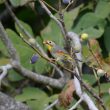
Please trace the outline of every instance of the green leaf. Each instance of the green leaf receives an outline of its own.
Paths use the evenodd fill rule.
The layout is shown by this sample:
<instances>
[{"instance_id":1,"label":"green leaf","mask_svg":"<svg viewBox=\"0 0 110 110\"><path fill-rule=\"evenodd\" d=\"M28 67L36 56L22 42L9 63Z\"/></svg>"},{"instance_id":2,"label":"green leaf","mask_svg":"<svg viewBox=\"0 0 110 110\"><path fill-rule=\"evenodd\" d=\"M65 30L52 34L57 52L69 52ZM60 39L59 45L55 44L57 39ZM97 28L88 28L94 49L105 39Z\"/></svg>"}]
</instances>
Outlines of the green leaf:
<instances>
[{"instance_id":1,"label":"green leaf","mask_svg":"<svg viewBox=\"0 0 110 110\"><path fill-rule=\"evenodd\" d=\"M45 60L42 58L40 58L35 64L35 68L37 72L41 74L41 73L45 73L50 71L51 68L50 67L49 63Z\"/></svg>"},{"instance_id":2,"label":"green leaf","mask_svg":"<svg viewBox=\"0 0 110 110\"><path fill-rule=\"evenodd\" d=\"M6 64L10 63L10 59L2 57L0 57L0 66L6 65Z\"/></svg>"},{"instance_id":3,"label":"green leaf","mask_svg":"<svg viewBox=\"0 0 110 110\"><path fill-rule=\"evenodd\" d=\"M0 4L4 3L4 0L0 0Z\"/></svg>"},{"instance_id":4,"label":"green leaf","mask_svg":"<svg viewBox=\"0 0 110 110\"><path fill-rule=\"evenodd\" d=\"M21 45L16 45L15 43L15 46L17 50L18 54L19 52L21 64L25 67L31 70L33 65L31 64L30 63L30 59L32 55L34 52L32 49L27 46L28 47Z\"/></svg>"},{"instance_id":5,"label":"green leaf","mask_svg":"<svg viewBox=\"0 0 110 110\"><path fill-rule=\"evenodd\" d=\"M107 92L103 99L105 103L106 108L109 110L110 108L110 94L107 94Z\"/></svg>"},{"instance_id":6,"label":"green leaf","mask_svg":"<svg viewBox=\"0 0 110 110\"><path fill-rule=\"evenodd\" d=\"M44 110L45 109L47 105L44 103L42 102L44 101L39 100L41 101L34 100L31 100L27 101L28 106L32 109L30 110ZM44 98L44 100L45 100L45 99Z\"/></svg>"},{"instance_id":7,"label":"green leaf","mask_svg":"<svg viewBox=\"0 0 110 110\"><path fill-rule=\"evenodd\" d=\"M10 70L8 74L8 79L13 82L19 81L23 79L24 79L24 77L17 73L13 70Z\"/></svg>"},{"instance_id":8,"label":"green leaf","mask_svg":"<svg viewBox=\"0 0 110 110\"><path fill-rule=\"evenodd\" d=\"M84 14L79 20L76 25L73 29L73 31L74 31L79 34L84 33L85 32L89 34L89 38L97 38L101 37L101 36L104 32L105 23L103 19L98 17L98 16L91 12Z\"/></svg>"},{"instance_id":9,"label":"green leaf","mask_svg":"<svg viewBox=\"0 0 110 110\"><path fill-rule=\"evenodd\" d=\"M45 99L40 100L36 100L32 101L34 100L29 101L31 100L27 101L27 103L31 108L33 110L44 110L48 105L49 104L55 101L58 97L58 95L54 95L50 97L44 97ZM50 110L51 110L51 109L50 108Z\"/></svg>"},{"instance_id":10,"label":"green leaf","mask_svg":"<svg viewBox=\"0 0 110 110\"><path fill-rule=\"evenodd\" d=\"M0 38L0 52L6 56L10 56L9 55L5 46L1 40Z\"/></svg>"},{"instance_id":11,"label":"green leaf","mask_svg":"<svg viewBox=\"0 0 110 110\"><path fill-rule=\"evenodd\" d=\"M16 7L19 6L20 2L20 0L10 0L11 4Z\"/></svg>"},{"instance_id":12,"label":"green leaf","mask_svg":"<svg viewBox=\"0 0 110 110\"><path fill-rule=\"evenodd\" d=\"M110 26L108 27L106 27L104 34L104 44L107 50L110 52Z\"/></svg>"},{"instance_id":13,"label":"green leaf","mask_svg":"<svg viewBox=\"0 0 110 110\"><path fill-rule=\"evenodd\" d=\"M30 57L31 57L34 51L24 43L14 31L10 29L6 29L6 31L9 37L12 41L14 45L14 46L17 50L18 54L19 52L21 62L23 66L29 69L32 69L32 66L29 61L30 61Z\"/></svg>"},{"instance_id":14,"label":"green leaf","mask_svg":"<svg viewBox=\"0 0 110 110\"><path fill-rule=\"evenodd\" d=\"M30 1L32 0L10 0L11 4L15 7L22 6L29 2Z\"/></svg>"},{"instance_id":15,"label":"green leaf","mask_svg":"<svg viewBox=\"0 0 110 110\"><path fill-rule=\"evenodd\" d=\"M82 16L77 24L76 28L75 26L75 30L76 30L80 29L81 31L81 29L91 27L97 25L100 20L101 19L97 17L94 13L90 12L87 13Z\"/></svg>"},{"instance_id":16,"label":"green leaf","mask_svg":"<svg viewBox=\"0 0 110 110\"><path fill-rule=\"evenodd\" d=\"M56 95L53 95L49 97L45 100L45 104L46 102L48 104L53 102L58 99L58 94L54 94Z\"/></svg>"},{"instance_id":17,"label":"green leaf","mask_svg":"<svg viewBox=\"0 0 110 110\"><path fill-rule=\"evenodd\" d=\"M23 26L24 30L26 30L33 38L34 34L31 27L26 23L20 20L19 21L22 26ZM18 33L24 35L22 36L27 37L22 31L16 23L15 22L15 27Z\"/></svg>"},{"instance_id":18,"label":"green leaf","mask_svg":"<svg viewBox=\"0 0 110 110\"><path fill-rule=\"evenodd\" d=\"M46 98L48 97L46 93L39 89L34 87L26 87L25 89L24 87L22 94L16 96L15 98L16 100L24 102L24 101L33 100L41 101L41 102Z\"/></svg>"},{"instance_id":19,"label":"green leaf","mask_svg":"<svg viewBox=\"0 0 110 110\"><path fill-rule=\"evenodd\" d=\"M101 92L104 93L108 93L109 92L110 84L108 83L102 83L104 84L100 84ZM98 93L98 87L97 87L94 89L97 90Z\"/></svg>"},{"instance_id":20,"label":"green leaf","mask_svg":"<svg viewBox=\"0 0 110 110\"><path fill-rule=\"evenodd\" d=\"M35 64L31 64L30 62L30 58L31 58L34 53L35 55L35 51L22 41L19 37L14 31L10 29L6 29L6 31L9 36L9 37L12 41L14 45L17 50L18 54L19 52L21 64L25 67L31 70L34 68L36 71L36 72L41 74L50 70L50 66L47 61L43 59L42 59L40 56L38 60Z\"/></svg>"},{"instance_id":21,"label":"green leaf","mask_svg":"<svg viewBox=\"0 0 110 110\"><path fill-rule=\"evenodd\" d=\"M8 28L7 27L6 31L11 40L14 44L21 45L25 45L25 44L22 40L17 33L12 30Z\"/></svg>"},{"instance_id":22,"label":"green leaf","mask_svg":"<svg viewBox=\"0 0 110 110\"><path fill-rule=\"evenodd\" d=\"M63 46L64 40L63 35L62 37L61 31L58 25L52 20L50 20L49 24L47 26L41 33L42 38L45 40L51 40L55 42L57 44L61 46Z\"/></svg>"},{"instance_id":23,"label":"green leaf","mask_svg":"<svg viewBox=\"0 0 110 110\"><path fill-rule=\"evenodd\" d=\"M95 10L95 14L99 16L101 18L107 18L110 13L110 2L108 1L103 0L99 0L98 4L97 5Z\"/></svg>"},{"instance_id":24,"label":"green leaf","mask_svg":"<svg viewBox=\"0 0 110 110\"><path fill-rule=\"evenodd\" d=\"M85 74L84 73L83 78L87 83L88 83L92 85L93 84L96 82L96 78L93 76L95 75ZM91 81L91 79L92 79L92 80Z\"/></svg>"},{"instance_id":25,"label":"green leaf","mask_svg":"<svg viewBox=\"0 0 110 110\"><path fill-rule=\"evenodd\" d=\"M86 33L89 35L89 38L98 38L102 36L104 32L104 28L100 28L100 26L98 29L93 27L88 27L90 28L87 28L80 32L82 33L79 34Z\"/></svg>"},{"instance_id":26,"label":"green leaf","mask_svg":"<svg viewBox=\"0 0 110 110\"><path fill-rule=\"evenodd\" d=\"M78 15L79 13L79 11L82 5L79 6L72 10L68 12L65 12L64 15L64 19L65 25L68 30L71 30L72 24L73 26L74 21Z\"/></svg>"}]
</instances>

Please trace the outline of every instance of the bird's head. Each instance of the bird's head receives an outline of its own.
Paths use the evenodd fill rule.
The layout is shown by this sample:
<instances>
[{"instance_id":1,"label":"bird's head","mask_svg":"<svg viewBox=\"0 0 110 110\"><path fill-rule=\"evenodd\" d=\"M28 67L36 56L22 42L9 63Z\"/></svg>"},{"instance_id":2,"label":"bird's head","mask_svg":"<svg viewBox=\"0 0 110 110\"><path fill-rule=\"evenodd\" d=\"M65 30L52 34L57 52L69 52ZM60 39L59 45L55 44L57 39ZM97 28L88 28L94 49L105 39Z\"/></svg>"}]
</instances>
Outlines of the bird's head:
<instances>
[{"instance_id":1,"label":"bird's head","mask_svg":"<svg viewBox=\"0 0 110 110\"><path fill-rule=\"evenodd\" d=\"M44 41L43 44L45 44L49 50L50 52L52 48L55 47L56 44L52 41L48 40Z\"/></svg>"}]
</instances>

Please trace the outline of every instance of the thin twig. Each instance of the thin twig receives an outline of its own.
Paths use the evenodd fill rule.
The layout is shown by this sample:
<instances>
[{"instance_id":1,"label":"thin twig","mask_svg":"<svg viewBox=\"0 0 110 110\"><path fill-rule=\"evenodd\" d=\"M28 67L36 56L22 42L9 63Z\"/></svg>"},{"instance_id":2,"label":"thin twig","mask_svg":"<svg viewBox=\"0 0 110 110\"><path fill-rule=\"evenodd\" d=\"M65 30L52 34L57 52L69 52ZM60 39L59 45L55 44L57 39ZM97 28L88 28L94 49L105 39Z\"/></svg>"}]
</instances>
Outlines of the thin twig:
<instances>
[{"instance_id":1,"label":"thin twig","mask_svg":"<svg viewBox=\"0 0 110 110\"><path fill-rule=\"evenodd\" d=\"M44 109L45 110L49 110L50 109L54 106L60 101L58 99L54 101L54 102Z\"/></svg>"},{"instance_id":2,"label":"thin twig","mask_svg":"<svg viewBox=\"0 0 110 110\"><path fill-rule=\"evenodd\" d=\"M98 84L98 92L100 99L101 97L100 98L101 92L100 81L98 77L97 73L94 68L92 68L93 70L94 75ZM98 107L101 107L99 105L101 104L99 103L98 102Z\"/></svg>"},{"instance_id":3,"label":"thin twig","mask_svg":"<svg viewBox=\"0 0 110 110\"><path fill-rule=\"evenodd\" d=\"M8 64L4 66L0 66L0 68L2 71L2 73L0 75L0 86L1 88L1 83L3 79L7 74L8 70L12 68L12 65L10 64Z\"/></svg>"},{"instance_id":4,"label":"thin twig","mask_svg":"<svg viewBox=\"0 0 110 110\"><path fill-rule=\"evenodd\" d=\"M43 0L39 0L39 2L41 5L45 10L50 17L51 18L56 22L57 25L58 23L58 27L59 26L63 36L64 36L65 39L66 37L65 31L61 23L51 12L45 5L42 1Z\"/></svg>"},{"instance_id":5,"label":"thin twig","mask_svg":"<svg viewBox=\"0 0 110 110\"><path fill-rule=\"evenodd\" d=\"M101 91L100 83L97 73L94 68L92 68L96 79L98 83L98 91L99 89L98 93L99 91L99 97L101 93Z\"/></svg>"},{"instance_id":6,"label":"thin twig","mask_svg":"<svg viewBox=\"0 0 110 110\"><path fill-rule=\"evenodd\" d=\"M76 109L76 108L83 100L82 96L76 103L76 104L72 106L69 110L73 110Z\"/></svg>"},{"instance_id":7,"label":"thin twig","mask_svg":"<svg viewBox=\"0 0 110 110\"><path fill-rule=\"evenodd\" d=\"M59 0L59 15L61 24L62 24L65 35L64 37L66 41L67 39L67 31L65 27L64 19L64 15L62 11L62 9L61 0Z\"/></svg>"},{"instance_id":8,"label":"thin twig","mask_svg":"<svg viewBox=\"0 0 110 110\"><path fill-rule=\"evenodd\" d=\"M63 9L63 13L65 13L69 7L73 4L75 0L71 0L64 10Z\"/></svg>"},{"instance_id":9,"label":"thin twig","mask_svg":"<svg viewBox=\"0 0 110 110\"><path fill-rule=\"evenodd\" d=\"M50 8L57 13L58 13L58 10L57 10L53 7L43 0L40 0L44 3Z\"/></svg>"},{"instance_id":10,"label":"thin twig","mask_svg":"<svg viewBox=\"0 0 110 110\"><path fill-rule=\"evenodd\" d=\"M99 61L92 50L89 40L88 43L88 47L90 52L94 58L101 69L103 69L103 68Z\"/></svg>"}]
</instances>

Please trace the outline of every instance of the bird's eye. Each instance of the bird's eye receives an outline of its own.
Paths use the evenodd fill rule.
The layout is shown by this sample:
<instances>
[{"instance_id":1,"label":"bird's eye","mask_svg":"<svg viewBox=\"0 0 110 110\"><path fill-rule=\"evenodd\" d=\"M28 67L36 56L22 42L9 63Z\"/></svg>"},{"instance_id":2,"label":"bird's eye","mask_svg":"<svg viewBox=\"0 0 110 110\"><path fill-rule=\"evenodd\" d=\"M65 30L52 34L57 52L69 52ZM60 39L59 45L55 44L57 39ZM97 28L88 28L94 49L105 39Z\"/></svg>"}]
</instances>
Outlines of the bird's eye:
<instances>
[{"instance_id":1,"label":"bird's eye","mask_svg":"<svg viewBox=\"0 0 110 110\"><path fill-rule=\"evenodd\" d=\"M50 44L53 42L49 41Z\"/></svg>"}]
</instances>

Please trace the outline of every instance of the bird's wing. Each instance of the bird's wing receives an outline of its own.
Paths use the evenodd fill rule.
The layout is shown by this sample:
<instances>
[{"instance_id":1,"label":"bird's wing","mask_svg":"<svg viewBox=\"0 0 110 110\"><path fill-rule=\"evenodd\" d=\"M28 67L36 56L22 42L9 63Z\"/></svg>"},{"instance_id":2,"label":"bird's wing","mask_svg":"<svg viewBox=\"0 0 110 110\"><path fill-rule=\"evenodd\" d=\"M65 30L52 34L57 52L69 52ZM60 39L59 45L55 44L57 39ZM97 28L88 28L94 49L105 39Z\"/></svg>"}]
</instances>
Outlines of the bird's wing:
<instances>
[{"instance_id":1,"label":"bird's wing","mask_svg":"<svg viewBox=\"0 0 110 110\"><path fill-rule=\"evenodd\" d=\"M72 58L68 53L67 51L62 48L58 46L54 47L56 48L53 48L52 52L52 56L58 59L59 56L59 59L68 60L72 60Z\"/></svg>"}]
</instances>

